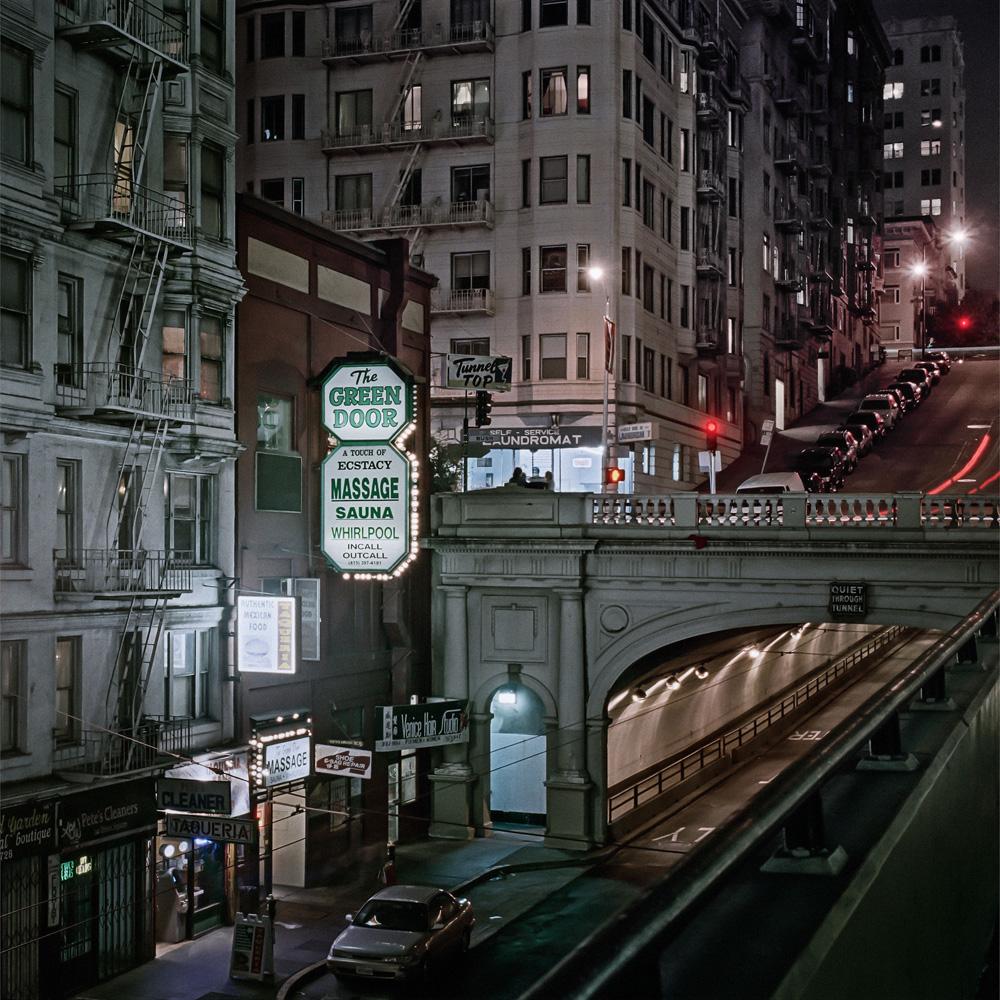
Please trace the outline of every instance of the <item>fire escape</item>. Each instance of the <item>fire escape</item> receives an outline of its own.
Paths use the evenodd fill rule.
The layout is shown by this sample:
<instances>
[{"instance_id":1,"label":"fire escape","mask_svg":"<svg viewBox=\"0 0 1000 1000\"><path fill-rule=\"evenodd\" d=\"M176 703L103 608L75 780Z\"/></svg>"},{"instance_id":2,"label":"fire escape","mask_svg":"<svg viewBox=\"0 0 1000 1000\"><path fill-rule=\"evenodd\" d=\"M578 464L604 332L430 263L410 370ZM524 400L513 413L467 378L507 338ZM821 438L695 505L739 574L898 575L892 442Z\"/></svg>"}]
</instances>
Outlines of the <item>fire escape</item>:
<instances>
[{"instance_id":1,"label":"fire escape","mask_svg":"<svg viewBox=\"0 0 1000 1000\"><path fill-rule=\"evenodd\" d=\"M146 512L159 484L164 449L174 428L193 419L193 393L188 381L164 377L160 363L146 360L160 295L171 257L191 250L191 221L186 205L143 183L165 80L189 70L186 25L134 0L82 0L71 9L58 5L57 32L79 51L92 53L113 65L118 78L117 110L106 171L54 179L66 226L118 243L127 255L123 277L115 295L103 360L56 364L56 405L61 413L129 429L115 476L107 486L104 547L54 551L55 595L66 600L104 600L128 607L105 697L109 731L84 732L81 747L56 749L56 767L112 774L154 765L159 751L186 748L190 726L144 716L145 697L158 652L167 601L191 590L190 554L146 547L143 540Z\"/></svg>"},{"instance_id":2,"label":"fire escape","mask_svg":"<svg viewBox=\"0 0 1000 1000\"><path fill-rule=\"evenodd\" d=\"M338 35L324 45L324 63L334 71L361 65L395 62L400 64L395 99L383 123L343 123L335 107L333 128L322 135L323 152L330 158L354 157L374 153L396 153L400 157L395 177L378 206L337 207L323 213L323 221L334 229L360 237L375 237L394 233L409 239L411 257L419 258L427 231L494 225L494 207L490 198L422 204L419 168L428 148L493 142L494 125L489 108L482 112L476 108L475 94L470 94L472 113L459 113L450 105L426 115L421 77L426 61L433 57L494 50L493 25L487 20L463 21L423 28L420 9L414 0L402 0L395 22L382 35L367 30L346 38ZM446 300L439 293L433 306L434 312L492 312L492 296L487 289L478 289L459 294L445 292Z\"/></svg>"}]
</instances>

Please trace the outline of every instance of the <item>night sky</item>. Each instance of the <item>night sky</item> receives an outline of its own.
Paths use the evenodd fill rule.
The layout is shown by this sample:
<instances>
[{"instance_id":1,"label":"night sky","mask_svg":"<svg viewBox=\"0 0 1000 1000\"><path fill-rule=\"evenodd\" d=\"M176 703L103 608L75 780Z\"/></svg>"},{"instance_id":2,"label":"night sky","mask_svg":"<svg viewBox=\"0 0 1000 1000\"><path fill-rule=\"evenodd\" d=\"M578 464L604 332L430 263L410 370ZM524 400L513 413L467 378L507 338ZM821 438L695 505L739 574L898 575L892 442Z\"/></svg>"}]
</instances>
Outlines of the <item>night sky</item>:
<instances>
[{"instance_id":1,"label":"night sky","mask_svg":"<svg viewBox=\"0 0 1000 1000\"><path fill-rule=\"evenodd\" d=\"M964 46L966 101L965 126L966 158L966 221L975 241L968 247L967 280L968 286L1000 294L1000 168L1000 113L997 108L1000 97L1000 69L997 62L1000 49L1000 4L995 0L874 0L881 18L910 18L951 14L956 17Z\"/></svg>"}]
</instances>

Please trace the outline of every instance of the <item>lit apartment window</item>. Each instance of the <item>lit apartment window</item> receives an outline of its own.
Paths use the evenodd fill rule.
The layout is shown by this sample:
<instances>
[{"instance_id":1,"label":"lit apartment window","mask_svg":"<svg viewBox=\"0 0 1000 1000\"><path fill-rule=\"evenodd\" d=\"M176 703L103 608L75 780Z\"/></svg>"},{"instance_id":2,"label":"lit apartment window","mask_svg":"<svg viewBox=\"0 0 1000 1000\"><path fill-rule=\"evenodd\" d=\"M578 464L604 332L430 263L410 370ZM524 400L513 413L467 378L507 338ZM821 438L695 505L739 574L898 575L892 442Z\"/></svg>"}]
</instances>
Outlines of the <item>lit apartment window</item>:
<instances>
[{"instance_id":1,"label":"lit apartment window","mask_svg":"<svg viewBox=\"0 0 1000 1000\"><path fill-rule=\"evenodd\" d=\"M565 244L560 246L544 246L540 248L540 283L539 287L541 292L565 292L567 288L566 278L567 260L567 248Z\"/></svg>"},{"instance_id":2,"label":"lit apartment window","mask_svg":"<svg viewBox=\"0 0 1000 1000\"><path fill-rule=\"evenodd\" d=\"M563 379L567 378L566 334L560 333L558 334L544 334L539 337L540 345L540 379Z\"/></svg>"},{"instance_id":3,"label":"lit apartment window","mask_svg":"<svg viewBox=\"0 0 1000 1000\"><path fill-rule=\"evenodd\" d=\"M883 91L883 99L888 100L899 99L903 97L904 93L904 83L900 81L895 82L888 82L884 84Z\"/></svg>"},{"instance_id":4,"label":"lit apartment window","mask_svg":"<svg viewBox=\"0 0 1000 1000\"><path fill-rule=\"evenodd\" d=\"M920 113L920 123L921 127L932 127L937 128L941 127L943 121L940 108L934 108L930 109L922 109Z\"/></svg>"},{"instance_id":5,"label":"lit apartment window","mask_svg":"<svg viewBox=\"0 0 1000 1000\"><path fill-rule=\"evenodd\" d=\"M541 117L559 116L568 114L568 100L566 76L566 67L546 69L540 70L541 96Z\"/></svg>"},{"instance_id":6,"label":"lit apartment window","mask_svg":"<svg viewBox=\"0 0 1000 1000\"><path fill-rule=\"evenodd\" d=\"M470 121L486 119L490 114L490 97L489 82L487 78L462 81L453 81L452 86L452 112L453 124L457 125L464 124Z\"/></svg>"},{"instance_id":7,"label":"lit apartment window","mask_svg":"<svg viewBox=\"0 0 1000 1000\"><path fill-rule=\"evenodd\" d=\"M687 51L682 51L681 56L679 78L680 89L681 93L688 93L693 91L692 85L691 54Z\"/></svg>"},{"instance_id":8,"label":"lit apartment window","mask_svg":"<svg viewBox=\"0 0 1000 1000\"><path fill-rule=\"evenodd\" d=\"M165 309L162 314L162 341L163 347L162 372L165 379L176 379L183 380L186 376L186 315L183 309Z\"/></svg>"},{"instance_id":9,"label":"lit apartment window","mask_svg":"<svg viewBox=\"0 0 1000 1000\"><path fill-rule=\"evenodd\" d=\"M221 401L223 392L223 322L221 316L206 314L200 318L200 397L203 401L216 403Z\"/></svg>"},{"instance_id":10,"label":"lit apartment window","mask_svg":"<svg viewBox=\"0 0 1000 1000\"><path fill-rule=\"evenodd\" d=\"M3 86L0 95L0 118L2 122L2 144L0 154L5 159L24 164L30 164L32 157L31 152L32 100L31 53L17 46L4 43L2 47L3 73Z\"/></svg>"},{"instance_id":11,"label":"lit apartment window","mask_svg":"<svg viewBox=\"0 0 1000 1000\"><path fill-rule=\"evenodd\" d=\"M57 637L55 649L55 716L53 728L53 735L58 744L73 744L79 740L80 730L80 681L81 659L80 652L81 636Z\"/></svg>"},{"instance_id":12,"label":"lit apartment window","mask_svg":"<svg viewBox=\"0 0 1000 1000\"><path fill-rule=\"evenodd\" d=\"M680 132L680 168L682 172L686 172L690 171L690 130L681 127Z\"/></svg>"},{"instance_id":13,"label":"lit apartment window","mask_svg":"<svg viewBox=\"0 0 1000 1000\"><path fill-rule=\"evenodd\" d=\"M920 214L924 216L930 215L937 216L941 214L942 210L942 200L939 198L922 199Z\"/></svg>"},{"instance_id":14,"label":"lit apartment window","mask_svg":"<svg viewBox=\"0 0 1000 1000\"><path fill-rule=\"evenodd\" d=\"M338 135L349 135L366 126L370 127L372 123L372 89L355 91L341 92L336 95L336 111L337 131Z\"/></svg>"},{"instance_id":15,"label":"lit apartment window","mask_svg":"<svg viewBox=\"0 0 1000 1000\"><path fill-rule=\"evenodd\" d=\"M942 148L941 140L922 140L920 143L920 155L923 157L940 155Z\"/></svg>"},{"instance_id":16,"label":"lit apartment window","mask_svg":"<svg viewBox=\"0 0 1000 1000\"><path fill-rule=\"evenodd\" d=\"M577 84L576 107L577 114L590 114L591 107L590 92L590 66L577 66Z\"/></svg>"},{"instance_id":17,"label":"lit apartment window","mask_svg":"<svg viewBox=\"0 0 1000 1000\"><path fill-rule=\"evenodd\" d=\"M532 116L532 98L533 74L530 70L522 73L522 119L529 120Z\"/></svg>"},{"instance_id":18,"label":"lit apartment window","mask_svg":"<svg viewBox=\"0 0 1000 1000\"><path fill-rule=\"evenodd\" d=\"M904 155L904 142L892 142L883 144L883 153L884 159L902 158Z\"/></svg>"}]
</instances>

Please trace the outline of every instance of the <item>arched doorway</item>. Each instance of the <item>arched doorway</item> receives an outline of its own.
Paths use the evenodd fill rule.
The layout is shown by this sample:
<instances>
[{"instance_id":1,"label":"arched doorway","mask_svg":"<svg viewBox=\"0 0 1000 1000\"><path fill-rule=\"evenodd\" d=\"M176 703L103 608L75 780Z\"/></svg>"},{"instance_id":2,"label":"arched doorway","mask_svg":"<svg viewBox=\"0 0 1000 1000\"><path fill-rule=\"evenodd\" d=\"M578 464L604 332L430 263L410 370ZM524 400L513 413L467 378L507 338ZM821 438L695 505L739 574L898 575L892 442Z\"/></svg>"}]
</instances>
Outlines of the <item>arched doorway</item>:
<instances>
[{"instance_id":1,"label":"arched doorway","mask_svg":"<svg viewBox=\"0 0 1000 1000\"><path fill-rule=\"evenodd\" d=\"M546 744L543 703L537 695L524 685L513 683L503 686L495 692L490 704L491 719L490 734L490 813L493 823L544 825L546 812Z\"/></svg>"}]
</instances>

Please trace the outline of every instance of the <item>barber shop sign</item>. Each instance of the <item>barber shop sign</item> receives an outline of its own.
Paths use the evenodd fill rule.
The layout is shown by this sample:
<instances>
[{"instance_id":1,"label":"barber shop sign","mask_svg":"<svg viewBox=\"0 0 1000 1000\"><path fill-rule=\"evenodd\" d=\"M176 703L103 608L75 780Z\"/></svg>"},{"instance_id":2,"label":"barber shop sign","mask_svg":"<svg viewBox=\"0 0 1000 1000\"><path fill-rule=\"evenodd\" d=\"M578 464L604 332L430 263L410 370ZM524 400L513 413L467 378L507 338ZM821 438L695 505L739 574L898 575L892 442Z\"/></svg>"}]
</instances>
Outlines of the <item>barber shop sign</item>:
<instances>
[{"instance_id":1,"label":"barber shop sign","mask_svg":"<svg viewBox=\"0 0 1000 1000\"><path fill-rule=\"evenodd\" d=\"M415 427L413 377L393 360L380 355L351 354L332 363L322 382L323 424L338 442L322 462L321 473L322 550L330 564L347 578L383 580L399 576L417 554L417 486L418 466L416 457L406 450L404 442Z\"/></svg>"}]
</instances>

